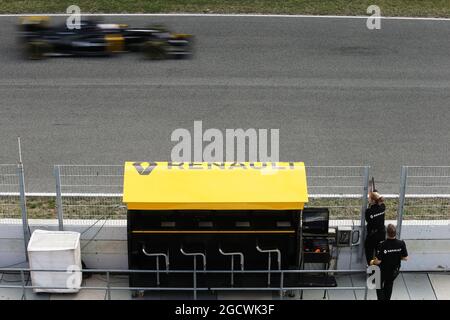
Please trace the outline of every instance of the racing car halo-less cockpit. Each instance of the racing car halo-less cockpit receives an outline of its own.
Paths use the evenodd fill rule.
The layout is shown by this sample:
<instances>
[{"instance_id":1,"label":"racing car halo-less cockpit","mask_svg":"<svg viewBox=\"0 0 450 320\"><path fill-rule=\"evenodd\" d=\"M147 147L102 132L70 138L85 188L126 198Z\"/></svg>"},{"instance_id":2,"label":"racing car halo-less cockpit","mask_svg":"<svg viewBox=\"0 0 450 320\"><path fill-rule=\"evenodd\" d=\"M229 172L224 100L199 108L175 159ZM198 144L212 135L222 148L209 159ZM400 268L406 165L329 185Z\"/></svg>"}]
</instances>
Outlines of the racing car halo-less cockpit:
<instances>
[{"instance_id":1,"label":"racing car halo-less cockpit","mask_svg":"<svg viewBox=\"0 0 450 320\"><path fill-rule=\"evenodd\" d=\"M51 26L49 17L43 16L28 16L20 19L19 28L19 35L26 59L42 59L53 56L109 56L117 53L128 52L141 52L147 59L158 60L172 58L190 57L192 53L193 36L189 34L180 34L168 32L163 26L157 25L144 28L130 28L125 24L98 23L94 20L82 20L78 29L70 29L64 24L57 26Z\"/></svg>"}]
</instances>

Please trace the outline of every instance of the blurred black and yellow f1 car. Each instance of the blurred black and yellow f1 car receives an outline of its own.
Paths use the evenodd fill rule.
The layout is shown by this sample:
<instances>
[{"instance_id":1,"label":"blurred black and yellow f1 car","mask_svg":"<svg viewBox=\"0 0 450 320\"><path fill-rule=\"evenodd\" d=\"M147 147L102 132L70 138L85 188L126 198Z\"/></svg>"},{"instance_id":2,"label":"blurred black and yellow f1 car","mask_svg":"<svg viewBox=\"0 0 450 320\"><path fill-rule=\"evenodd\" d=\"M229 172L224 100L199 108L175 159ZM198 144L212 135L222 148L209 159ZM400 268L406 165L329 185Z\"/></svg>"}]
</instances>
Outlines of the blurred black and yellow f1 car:
<instances>
[{"instance_id":1,"label":"blurred black and yellow f1 car","mask_svg":"<svg viewBox=\"0 0 450 320\"><path fill-rule=\"evenodd\" d=\"M19 25L19 37L26 59L42 59L54 56L109 56L124 52L138 52L148 59L156 60L189 57L193 54L193 36L188 34L171 33L163 25L157 25L144 28L131 28L124 24L105 24L92 20L81 21L79 28L69 29L65 24L51 27L49 17L40 16L31 17L31 16L21 18Z\"/></svg>"}]
</instances>

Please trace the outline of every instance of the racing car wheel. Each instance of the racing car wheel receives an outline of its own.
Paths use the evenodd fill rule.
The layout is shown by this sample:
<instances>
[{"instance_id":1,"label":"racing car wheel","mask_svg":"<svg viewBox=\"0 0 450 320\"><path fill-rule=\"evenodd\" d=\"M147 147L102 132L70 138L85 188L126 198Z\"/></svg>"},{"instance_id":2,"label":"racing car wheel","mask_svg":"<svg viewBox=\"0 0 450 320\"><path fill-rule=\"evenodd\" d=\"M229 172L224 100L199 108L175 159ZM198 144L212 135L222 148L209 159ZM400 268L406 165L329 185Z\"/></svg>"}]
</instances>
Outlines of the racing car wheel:
<instances>
[{"instance_id":1,"label":"racing car wheel","mask_svg":"<svg viewBox=\"0 0 450 320\"><path fill-rule=\"evenodd\" d=\"M143 52L148 59L155 60L159 60L166 59L167 55L167 51L165 42L155 41L146 41L148 42L144 43L143 48L142 47Z\"/></svg>"},{"instance_id":2,"label":"racing car wheel","mask_svg":"<svg viewBox=\"0 0 450 320\"><path fill-rule=\"evenodd\" d=\"M43 41L36 40L34 41L30 41L27 45L27 50L26 54L29 59L38 60L45 58L45 55L51 51L51 47L47 42Z\"/></svg>"}]
</instances>

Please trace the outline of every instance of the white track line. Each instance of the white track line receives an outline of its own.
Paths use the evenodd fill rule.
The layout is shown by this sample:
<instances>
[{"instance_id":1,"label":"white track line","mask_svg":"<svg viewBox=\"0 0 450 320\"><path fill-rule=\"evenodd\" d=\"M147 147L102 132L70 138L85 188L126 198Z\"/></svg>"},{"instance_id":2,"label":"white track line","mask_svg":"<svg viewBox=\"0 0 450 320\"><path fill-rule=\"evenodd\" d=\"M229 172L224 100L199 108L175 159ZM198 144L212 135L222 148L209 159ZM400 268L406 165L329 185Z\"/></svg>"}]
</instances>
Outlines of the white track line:
<instances>
[{"instance_id":1,"label":"white track line","mask_svg":"<svg viewBox=\"0 0 450 320\"><path fill-rule=\"evenodd\" d=\"M264 14L230 14L186 13L114 13L86 13L81 16L134 16L141 17L150 16L158 17L160 16L165 17L169 16L192 17L245 17L268 18L314 18L337 19L367 19L371 16L351 16L329 15L306 15ZM386 17L382 16L379 18L386 20L408 20L431 21L450 21L450 18L417 17ZM64 17L69 16L69 14L61 13L51 13L47 14L0 14L0 17L10 17L33 16L43 16Z\"/></svg>"},{"instance_id":2,"label":"white track line","mask_svg":"<svg viewBox=\"0 0 450 320\"><path fill-rule=\"evenodd\" d=\"M361 198L361 194L310 194L309 197L312 198ZM406 198L450 198L450 194L406 194ZM392 198L397 198L400 196L397 194L383 194L383 197L391 199Z\"/></svg>"},{"instance_id":3,"label":"white track line","mask_svg":"<svg viewBox=\"0 0 450 320\"><path fill-rule=\"evenodd\" d=\"M62 196L67 197L121 197L124 195L120 193L63 193ZM351 198L349 199L361 198L361 194L310 194L309 197L312 198ZM406 194L406 198L450 198L450 194ZM56 193L35 193L31 192L26 194L27 197L56 197ZM18 196L21 195L17 192L0 192L0 196ZM385 198L394 199L400 196L397 194L384 194L383 197Z\"/></svg>"}]
</instances>

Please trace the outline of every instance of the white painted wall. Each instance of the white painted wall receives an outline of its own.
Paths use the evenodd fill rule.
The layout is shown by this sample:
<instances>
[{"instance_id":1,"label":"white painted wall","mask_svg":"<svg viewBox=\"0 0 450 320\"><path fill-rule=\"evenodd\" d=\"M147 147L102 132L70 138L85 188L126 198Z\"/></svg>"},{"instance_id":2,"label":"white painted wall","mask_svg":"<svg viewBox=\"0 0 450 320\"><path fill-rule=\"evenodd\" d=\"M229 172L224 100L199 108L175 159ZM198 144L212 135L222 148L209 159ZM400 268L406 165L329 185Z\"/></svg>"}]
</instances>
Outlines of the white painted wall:
<instances>
[{"instance_id":1,"label":"white painted wall","mask_svg":"<svg viewBox=\"0 0 450 320\"><path fill-rule=\"evenodd\" d=\"M450 220L440 221L403 221L402 237L406 242L410 257L409 261L402 264L402 270L437 270L450 269ZM75 231L82 232L82 248L95 235L95 239L88 244L82 251L82 258L88 268L100 268L127 269L127 233L125 220L119 220L107 221L102 229L98 232L103 223L99 222L87 231L85 230L96 221L74 220L65 222L65 229ZM20 220L10 220L4 221L0 220L0 267L6 266L25 261L23 238L23 231ZM355 246L352 250L352 261L350 265L350 248L340 248L338 265L339 269L360 269L364 266L357 261L359 247ZM56 220L30 220L30 226L32 230L38 229L57 230L58 225ZM331 226L353 225L349 219L341 221L330 221ZM393 220L386 223L395 223ZM354 221L355 225L360 222Z\"/></svg>"}]
</instances>

